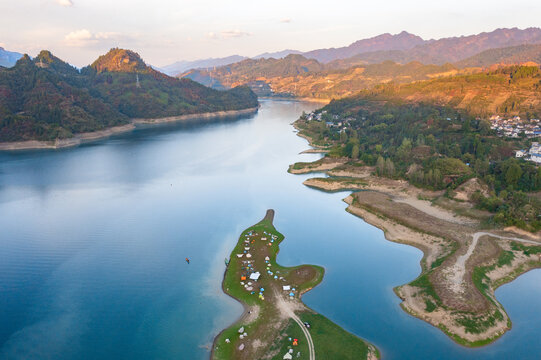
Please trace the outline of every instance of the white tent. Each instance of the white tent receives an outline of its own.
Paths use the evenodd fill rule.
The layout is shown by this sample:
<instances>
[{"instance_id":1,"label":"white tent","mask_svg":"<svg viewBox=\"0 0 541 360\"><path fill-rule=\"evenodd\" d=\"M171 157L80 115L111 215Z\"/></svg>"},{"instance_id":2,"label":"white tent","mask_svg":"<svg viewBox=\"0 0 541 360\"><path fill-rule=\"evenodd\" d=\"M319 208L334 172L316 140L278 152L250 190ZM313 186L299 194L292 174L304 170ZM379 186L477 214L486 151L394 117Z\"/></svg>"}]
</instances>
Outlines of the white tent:
<instances>
[{"instance_id":1,"label":"white tent","mask_svg":"<svg viewBox=\"0 0 541 360\"><path fill-rule=\"evenodd\" d=\"M259 272L255 272L251 274L249 278L252 280L258 281L257 280L259 279L260 275L260 273Z\"/></svg>"}]
</instances>

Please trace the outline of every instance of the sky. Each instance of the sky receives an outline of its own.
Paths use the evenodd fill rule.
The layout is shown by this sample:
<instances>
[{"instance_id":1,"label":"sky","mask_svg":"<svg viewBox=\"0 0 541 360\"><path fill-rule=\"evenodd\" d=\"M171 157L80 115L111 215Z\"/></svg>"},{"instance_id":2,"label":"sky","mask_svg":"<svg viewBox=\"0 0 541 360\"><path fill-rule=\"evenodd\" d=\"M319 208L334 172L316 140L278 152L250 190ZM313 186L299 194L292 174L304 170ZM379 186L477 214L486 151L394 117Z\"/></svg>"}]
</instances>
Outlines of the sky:
<instances>
[{"instance_id":1,"label":"sky","mask_svg":"<svg viewBox=\"0 0 541 360\"><path fill-rule=\"evenodd\" d=\"M47 49L57 56L78 67L86 66L113 47L127 48L138 52L148 64L163 66L177 61L234 55L254 56L261 53L292 49L306 51L321 48L346 46L355 41L385 33L398 33L404 30L427 39L476 34L482 32L507 27L541 27L541 0L490 0L421 1L388 0L382 1L306 0L275 0L266 2L254 0L17 0L0 0L0 46L11 51L16 51L34 56L42 49Z\"/></svg>"}]
</instances>

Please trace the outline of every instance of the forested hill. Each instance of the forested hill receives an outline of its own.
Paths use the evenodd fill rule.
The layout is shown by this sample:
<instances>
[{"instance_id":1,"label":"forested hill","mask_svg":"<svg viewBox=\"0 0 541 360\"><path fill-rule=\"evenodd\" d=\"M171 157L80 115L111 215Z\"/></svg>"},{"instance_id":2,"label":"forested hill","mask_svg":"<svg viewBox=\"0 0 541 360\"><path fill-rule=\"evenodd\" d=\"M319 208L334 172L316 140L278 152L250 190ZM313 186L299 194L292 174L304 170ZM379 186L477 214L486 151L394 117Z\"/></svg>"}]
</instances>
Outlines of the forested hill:
<instances>
[{"instance_id":1,"label":"forested hill","mask_svg":"<svg viewBox=\"0 0 541 360\"><path fill-rule=\"evenodd\" d=\"M317 60L305 58L304 56L291 54L282 59L276 59L272 58L264 59L248 59L232 64L212 69L203 69L195 70L179 75L179 77L184 78L198 79L203 82L207 79L206 85L211 85L210 80L218 81L221 86L230 87L240 84L246 84L261 79L268 79L300 76L309 73L316 73L326 69L325 65L321 64ZM213 86L217 86L216 82Z\"/></svg>"},{"instance_id":2,"label":"forested hill","mask_svg":"<svg viewBox=\"0 0 541 360\"><path fill-rule=\"evenodd\" d=\"M459 69L450 64L440 65L426 65L416 62L401 64L389 61L378 64L360 65L345 69L339 65L335 68L332 64L323 64L313 59L308 59L300 55L290 55L283 59L270 59L248 60L215 69L203 69L195 70L179 75L215 88L227 88L240 85L247 85L260 95L271 95L305 97L330 99L348 96L381 83L389 82L404 83L438 77L469 73L481 69Z\"/></svg>"},{"instance_id":3,"label":"forested hill","mask_svg":"<svg viewBox=\"0 0 541 360\"><path fill-rule=\"evenodd\" d=\"M80 71L46 51L42 51L36 58L32 59L26 55L11 68L0 68L0 141L45 140L70 137L76 133L99 130L129 122L129 118L155 118L180 115L251 108L258 105L256 95L246 87L240 87L225 91L213 90L188 79L178 79L167 76L154 70L145 64L138 54L128 50L112 49L111 51Z\"/></svg>"},{"instance_id":4,"label":"forested hill","mask_svg":"<svg viewBox=\"0 0 541 360\"><path fill-rule=\"evenodd\" d=\"M541 64L541 44L526 44L517 46L493 49L487 50L471 57L456 63L457 67L471 67L475 66L488 67L495 64L522 64L532 62L537 64Z\"/></svg>"},{"instance_id":5,"label":"forested hill","mask_svg":"<svg viewBox=\"0 0 541 360\"><path fill-rule=\"evenodd\" d=\"M302 134L309 136L316 144L330 148L329 156L348 157L355 166L373 166L379 176L408 180L413 185L424 188L447 191L447 197L454 197L453 192L460 187L469 187L473 184L477 184L470 198L471 202L480 208L494 213L489 222L501 225L514 225L533 232L541 230L541 202L538 194L541 189L541 168L532 162L514 158L514 150L529 149L533 142L540 139L523 137L498 137L487 119L476 117L450 103L444 105L429 101L407 101L397 97L400 92L380 91L375 94L364 94L334 101L312 114L304 114L296 124ZM519 68L514 74L522 73Z\"/></svg>"},{"instance_id":6,"label":"forested hill","mask_svg":"<svg viewBox=\"0 0 541 360\"><path fill-rule=\"evenodd\" d=\"M376 86L372 89L363 91L356 96L360 99L366 99L396 102L429 103L448 106L463 110L472 115L481 116L488 116L496 114L507 115L530 115L538 118L541 114L541 69L537 66L516 66L503 67L474 74L452 76L406 84L395 84L391 83Z\"/></svg>"}]
</instances>

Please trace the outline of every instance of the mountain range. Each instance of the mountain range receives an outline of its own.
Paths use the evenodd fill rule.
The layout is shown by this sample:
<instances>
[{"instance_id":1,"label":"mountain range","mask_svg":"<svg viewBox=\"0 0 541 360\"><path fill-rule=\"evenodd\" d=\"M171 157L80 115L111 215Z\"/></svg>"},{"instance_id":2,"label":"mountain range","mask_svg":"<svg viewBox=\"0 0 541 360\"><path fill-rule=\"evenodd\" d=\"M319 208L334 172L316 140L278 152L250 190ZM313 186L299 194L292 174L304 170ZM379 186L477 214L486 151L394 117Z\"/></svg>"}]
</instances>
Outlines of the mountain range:
<instances>
[{"instance_id":1,"label":"mountain range","mask_svg":"<svg viewBox=\"0 0 541 360\"><path fill-rule=\"evenodd\" d=\"M234 63L247 59L248 58L243 56L237 55L233 55L228 57L220 58L216 58L202 59L191 61L179 61L169 65L159 68L159 70L170 76L174 76L184 72L188 70L194 69L209 68L217 67Z\"/></svg>"},{"instance_id":2,"label":"mountain range","mask_svg":"<svg viewBox=\"0 0 541 360\"><path fill-rule=\"evenodd\" d=\"M0 66L6 67L10 67L14 65L15 65L16 61L20 59L23 55L19 53L5 50L3 47L0 47Z\"/></svg>"},{"instance_id":3,"label":"mountain range","mask_svg":"<svg viewBox=\"0 0 541 360\"><path fill-rule=\"evenodd\" d=\"M406 50L394 49L384 49L375 52L367 51L360 52L354 56L354 60L366 63L376 63L387 60L391 60L396 62L405 63L412 61L418 61L428 64L440 64L457 62L489 49L508 47L526 44L536 44L541 43L541 28L535 28L522 29L513 28L511 29L498 29L491 32L486 32L475 35L445 38L437 40L430 40ZM346 57L336 57L336 59L343 59Z\"/></svg>"},{"instance_id":4,"label":"mountain range","mask_svg":"<svg viewBox=\"0 0 541 360\"><path fill-rule=\"evenodd\" d=\"M520 29L516 28L507 28L466 36L442 38L437 40L425 40L418 36L405 31L393 35L388 33L365 39L359 40L347 46L334 48L312 50L305 52L294 50L287 50L271 53L264 53L250 58L237 55L216 59L203 59L195 61L181 61L163 68L169 75L175 75L194 69L207 69L231 64L248 59L281 59L291 54L301 55L309 59L314 59L323 64L331 64L329 68L345 68L357 65L379 63L389 60L403 64L413 61L417 61L427 64L441 64L458 62L484 51L491 49L541 43L541 28Z\"/></svg>"},{"instance_id":5,"label":"mountain range","mask_svg":"<svg viewBox=\"0 0 541 360\"><path fill-rule=\"evenodd\" d=\"M486 69L481 72L473 74L461 74L422 81L399 84L394 83L380 84L371 89L360 91L354 98L376 101L403 103L429 103L441 106L447 106L464 111L471 115L482 116L486 118L494 114L517 115L524 115L529 118L541 116L541 70L538 66L512 65L491 69Z\"/></svg>"},{"instance_id":6,"label":"mountain range","mask_svg":"<svg viewBox=\"0 0 541 360\"><path fill-rule=\"evenodd\" d=\"M80 71L47 51L42 51L34 60L25 54L12 68L0 68L0 141L47 140L70 137L77 133L94 131L129 122L131 118L154 118L250 108L258 106L257 98L247 87L241 87L225 91L218 91L204 86L188 79L179 79L170 77L153 69L144 62L136 52L120 49L112 49L108 53L100 57L94 62Z\"/></svg>"},{"instance_id":7,"label":"mountain range","mask_svg":"<svg viewBox=\"0 0 541 360\"><path fill-rule=\"evenodd\" d=\"M193 69L209 69L231 64L249 59L251 58L238 55L232 55L227 57L202 59L191 61L179 61L161 68L156 68L159 70L170 76L174 76ZM292 50L285 50L272 53L268 52L255 56L250 59L270 59L268 58L280 59L292 54L300 54L300 51Z\"/></svg>"},{"instance_id":8,"label":"mountain range","mask_svg":"<svg viewBox=\"0 0 541 360\"><path fill-rule=\"evenodd\" d=\"M411 62L407 64L400 64L390 61L385 61L379 64L372 64L355 66L345 69L330 67L330 64L323 64L314 59L308 59L301 55L290 55L283 59L262 59L256 60L250 59L226 66L214 69L207 69L193 70L181 75L211 87L223 89L237 86L241 84L250 86L254 92L260 96L301 97L328 99L352 95L364 89L369 89L379 84L389 82L404 83L441 77L478 72L481 70L472 68L460 69L452 64L438 65L425 65L419 62Z\"/></svg>"},{"instance_id":9,"label":"mountain range","mask_svg":"<svg viewBox=\"0 0 541 360\"><path fill-rule=\"evenodd\" d=\"M368 89L378 84L387 82L404 83L434 78L479 72L485 67L501 64L541 63L541 28L522 29L499 29L489 33L483 33L476 35L425 41L419 37L405 32L395 35L385 34L369 39L358 41L347 47L312 51L301 55L289 55L282 59L246 59L239 62L216 68L191 70L179 75L218 89L226 89L234 86L247 85L260 95L298 96L303 97L330 98L348 96L364 89ZM338 58L350 55L355 52L363 52L348 58ZM304 55L311 54L312 58Z\"/></svg>"},{"instance_id":10,"label":"mountain range","mask_svg":"<svg viewBox=\"0 0 541 360\"><path fill-rule=\"evenodd\" d=\"M521 64L531 62L538 64L541 64L541 44L527 44L517 46L492 49L486 50L480 53L456 63L457 66L462 68L475 66L486 67L501 64Z\"/></svg>"}]
</instances>

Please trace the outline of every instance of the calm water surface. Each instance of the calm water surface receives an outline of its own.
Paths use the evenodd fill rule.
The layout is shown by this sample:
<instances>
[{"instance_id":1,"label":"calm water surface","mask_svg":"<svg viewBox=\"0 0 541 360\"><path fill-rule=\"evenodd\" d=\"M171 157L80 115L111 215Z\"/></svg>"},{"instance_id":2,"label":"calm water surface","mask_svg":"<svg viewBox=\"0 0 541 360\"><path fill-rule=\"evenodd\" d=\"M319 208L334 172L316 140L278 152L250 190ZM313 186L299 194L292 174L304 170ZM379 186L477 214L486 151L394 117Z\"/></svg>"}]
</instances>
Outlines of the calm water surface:
<instances>
[{"instance_id":1,"label":"calm water surface","mask_svg":"<svg viewBox=\"0 0 541 360\"><path fill-rule=\"evenodd\" d=\"M0 154L0 359L206 359L213 337L242 313L242 307L220 291L225 259L242 230L261 219L268 207L276 210L275 226L286 236L278 259L284 266L311 263L322 265L328 270L323 284L304 296L306 303L348 330L378 345L386 359L541 359L541 271L533 271L496 291L513 321L513 330L491 346L474 350L461 348L433 327L403 312L391 288L416 278L422 253L414 248L385 241L381 231L346 213L342 199L347 193L327 194L302 186L305 177L287 174L288 163L316 160L318 155L297 154L307 148L306 141L296 136L290 124L305 110L312 110L317 104L265 100L257 116L203 125L188 124L143 130L79 148L57 151ZM184 257L192 259L190 265L185 264Z\"/></svg>"}]
</instances>

